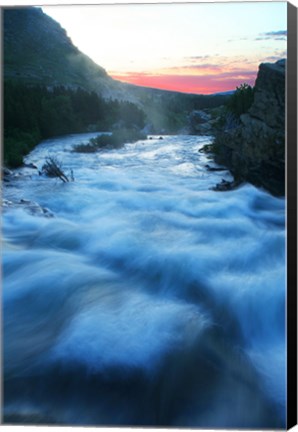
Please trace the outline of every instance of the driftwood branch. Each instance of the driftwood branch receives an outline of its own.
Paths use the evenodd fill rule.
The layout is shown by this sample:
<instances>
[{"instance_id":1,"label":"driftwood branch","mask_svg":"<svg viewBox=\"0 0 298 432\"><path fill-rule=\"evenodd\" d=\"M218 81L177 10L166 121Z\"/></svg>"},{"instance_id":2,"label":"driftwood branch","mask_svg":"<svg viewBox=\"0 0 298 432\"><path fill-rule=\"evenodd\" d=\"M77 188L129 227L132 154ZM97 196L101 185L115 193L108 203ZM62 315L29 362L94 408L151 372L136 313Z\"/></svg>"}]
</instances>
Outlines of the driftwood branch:
<instances>
[{"instance_id":1,"label":"driftwood branch","mask_svg":"<svg viewBox=\"0 0 298 432\"><path fill-rule=\"evenodd\" d=\"M48 157L42 167L42 172L46 175L50 177L57 177L64 182L69 182L69 180L65 173L63 171L61 163L57 158L53 157Z\"/></svg>"}]
</instances>

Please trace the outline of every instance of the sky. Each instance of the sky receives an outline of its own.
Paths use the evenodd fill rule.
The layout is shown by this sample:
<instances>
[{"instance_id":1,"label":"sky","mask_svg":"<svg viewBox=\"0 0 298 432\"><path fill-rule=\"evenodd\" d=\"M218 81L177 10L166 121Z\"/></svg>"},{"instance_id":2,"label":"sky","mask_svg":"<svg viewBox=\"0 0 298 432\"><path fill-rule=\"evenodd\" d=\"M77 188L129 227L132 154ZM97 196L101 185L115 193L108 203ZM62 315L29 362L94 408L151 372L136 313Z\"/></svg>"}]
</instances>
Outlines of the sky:
<instances>
[{"instance_id":1,"label":"sky","mask_svg":"<svg viewBox=\"0 0 298 432\"><path fill-rule=\"evenodd\" d=\"M43 11L61 24L74 44L94 61L101 66L114 78L122 81L144 86L190 93L207 94L233 90L242 83L254 84L259 64L263 62L273 62L286 57L287 17L287 2L235 2L233 3L202 3L176 4L86 5L48 6L42 7Z\"/></svg>"}]
</instances>

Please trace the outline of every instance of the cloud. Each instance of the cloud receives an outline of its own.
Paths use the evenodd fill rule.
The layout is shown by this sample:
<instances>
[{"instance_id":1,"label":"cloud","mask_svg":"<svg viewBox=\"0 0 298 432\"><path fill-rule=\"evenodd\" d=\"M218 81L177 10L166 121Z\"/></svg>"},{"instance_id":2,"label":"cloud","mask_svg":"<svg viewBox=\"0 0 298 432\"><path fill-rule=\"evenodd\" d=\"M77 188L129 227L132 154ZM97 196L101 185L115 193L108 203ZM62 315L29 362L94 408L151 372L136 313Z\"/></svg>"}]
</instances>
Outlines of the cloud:
<instances>
[{"instance_id":1,"label":"cloud","mask_svg":"<svg viewBox=\"0 0 298 432\"><path fill-rule=\"evenodd\" d=\"M279 40L286 41L287 39L287 31L285 30L281 30L279 31L275 31L262 33L256 38L255 39L256 41L271 40Z\"/></svg>"},{"instance_id":2,"label":"cloud","mask_svg":"<svg viewBox=\"0 0 298 432\"><path fill-rule=\"evenodd\" d=\"M185 60L194 61L202 60L206 60L212 58L212 56L208 55L200 55L196 56L190 56L184 57Z\"/></svg>"},{"instance_id":3,"label":"cloud","mask_svg":"<svg viewBox=\"0 0 298 432\"><path fill-rule=\"evenodd\" d=\"M197 71L207 69L214 70L214 72L218 72L220 70L225 70L229 69L240 68L244 66L244 64L251 63L246 56L240 55L231 57L218 54L213 55L193 56L184 57L183 60L186 60L185 64L181 64L180 66L175 66L175 70L180 69L184 70L188 69L197 70Z\"/></svg>"},{"instance_id":4,"label":"cloud","mask_svg":"<svg viewBox=\"0 0 298 432\"><path fill-rule=\"evenodd\" d=\"M238 86L244 82L246 82L251 85L254 85L257 71L242 71L234 71L218 73L217 75L208 75L210 74L200 75L163 74L155 73L144 73L128 72L124 74L112 74L113 78L122 81L141 86L188 93L205 94L209 94L231 90L233 90Z\"/></svg>"},{"instance_id":5,"label":"cloud","mask_svg":"<svg viewBox=\"0 0 298 432\"><path fill-rule=\"evenodd\" d=\"M230 43L231 42L246 41L251 40L247 37L241 37L243 38L240 38L230 39L226 41Z\"/></svg>"},{"instance_id":6,"label":"cloud","mask_svg":"<svg viewBox=\"0 0 298 432\"><path fill-rule=\"evenodd\" d=\"M286 57L284 54L283 56L277 55L272 55L274 56L269 56L264 59L263 61L266 62L276 62Z\"/></svg>"},{"instance_id":7,"label":"cloud","mask_svg":"<svg viewBox=\"0 0 298 432\"><path fill-rule=\"evenodd\" d=\"M257 62L250 62L247 58L243 57L239 57L232 60L233 59L224 58L219 62L215 63L211 62L195 64L188 64L160 69L158 70L158 74L162 75L167 74L165 75L176 73L174 74L189 75L205 75L211 76L229 74L236 76L238 74L242 75L246 75L250 73L254 74L257 69Z\"/></svg>"},{"instance_id":8,"label":"cloud","mask_svg":"<svg viewBox=\"0 0 298 432\"><path fill-rule=\"evenodd\" d=\"M234 71L221 73L216 76L212 77L214 81L221 81L233 79L234 80L240 80L242 84L245 80L245 82L250 82L255 79L257 74L256 71L247 71L242 70L236 71L237 70Z\"/></svg>"},{"instance_id":9,"label":"cloud","mask_svg":"<svg viewBox=\"0 0 298 432\"><path fill-rule=\"evenodd\" d=\"M285 50L275 50L274 54L282 57L286 57L287 55L287 51Z\"/></svg>"},{"instance_id":10,"label":"cloud","mask_svg":"<svg viewBox=\"0 0 298 432\"><path fill-rule=\"evenodd\" d=\"M282 30L280 31L270 32L264 33L264 35L272 37L281 36L287 36L287 32L286 30Z\"/></svg>"},{"instance_id":11,"label":"cloud","mask_svg":"<svg viewBox=\"0 0 298 432\"><path fill-rule=\"evenodd\" d=\"M213 63L204 63L206 64L192 65L188 65L183 67L186 69L203 70L209 69L207 70L213 69L211 70L217 71L223 69L220 66L212 64Z\"/></svg>"},{"instance_id":12,"label":"cloud","mask_svg":"<svg viewBox=\"0 0 298 432\"><path fill-rule=\"evenodd\" d=\"M180 71L182 75L188 72L194 72L197 74L201 72L205 74L207 73L212 74L217 73L222 70L221 66L210 63L203 63L201 64L188 64L179 66L175 66L164 69L164 71L160 70L161 73L168 73L172 71Z\"/></svg>"},{"instance_id":13,"label":"cloud","mask_svg":"<svg viewBox=\"0 0 298 432\"><path fill-rule=\"evenodd\" d=\"M209 55L195 55L182 58L186 62L179 65L174 65L153 70L141 71L127 71L122 73L109 71L109 74L115 79L137 85L148 87L181 92L203 94L208 94L232 90L244 82L254 85L258 69L259 60L251 61L245 56L230 57ZM273 52L272 55L277 55L277 52Z\"/></svg>"}]
</instances>

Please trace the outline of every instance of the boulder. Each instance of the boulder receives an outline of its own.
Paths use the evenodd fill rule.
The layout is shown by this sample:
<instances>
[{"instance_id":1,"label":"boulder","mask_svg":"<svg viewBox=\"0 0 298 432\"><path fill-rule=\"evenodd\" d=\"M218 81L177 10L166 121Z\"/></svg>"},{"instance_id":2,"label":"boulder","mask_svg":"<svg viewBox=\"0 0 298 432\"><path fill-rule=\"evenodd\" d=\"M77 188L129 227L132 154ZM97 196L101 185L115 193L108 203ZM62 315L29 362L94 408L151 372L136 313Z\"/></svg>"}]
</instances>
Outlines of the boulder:
<instances>
[{"instance_id":1,"label":"boulder","mask_svg":"<svg viewBox=\"0 0 298 432\"><path fill-rule=\"evenodd\" d=\"M190 113L188 119L189 125L189 129L190 133L198 135L213 135L217 129L218 121L219 123L220 117L214 112L219 110L219 108L215 109L195 110Z\"/></svg>"},{"instance_id":2,"label":"boulder","mask_svg":"<svg viewBox=\"0 0 298 432\"><path fill-rule=\"evenodd\" d=\"M21 165L25 168L37 169L36 170L39 168L34 164L32 163L23 163L23 165Z\"/></svg>"},{"instance_id":3,"label":"boulder","mask_svg":"<svg viewBox=\"0 0 298 432\"><path fill-rule=\"evenodd\" d=\"M36 202L24 199L21 199L17 201L10 201L6 199L2 199L2 207L5 212L6 209L15 208L21 208L23 209L30 214L36 216L41 216L45 217L50 218L54 217L54 215L49 209L42 207L38 204Z\"/></svg>"},{"instance_id":4,"label":"boulder","mask_svg":"<svg viewBox=\"0 0 298 432\"><path fill-rule=\"evenodd\" d=\"M12 176L13 174L13 172L7 168L5 166L4 168L3 166L2 171L3 176Z\"/></svg>"},{"instance_id":5,"label":"boulder","mask_svg":"<svg viewBox=\"0 0 298 432\"><path fill-rule=\"evenodd\" d=\"M210 127L209 122L211 119L211 115L202 110L195 110L190 113L189 118L190 131L195 134L200 134L204 135L209 133L211 129L211 125Z\"/></svg>"},{"instance_id":6,"label":"boulder","mask_svg":"<svg viewBox=\"0 0 298 432\"><path fill-rule=\"evenodd\" d=\"M190 120L196 123L197 124L208 122L211 118L211 115L202 110L195 110L191 112L190 116Z\"/></svg>"}]
</instances>

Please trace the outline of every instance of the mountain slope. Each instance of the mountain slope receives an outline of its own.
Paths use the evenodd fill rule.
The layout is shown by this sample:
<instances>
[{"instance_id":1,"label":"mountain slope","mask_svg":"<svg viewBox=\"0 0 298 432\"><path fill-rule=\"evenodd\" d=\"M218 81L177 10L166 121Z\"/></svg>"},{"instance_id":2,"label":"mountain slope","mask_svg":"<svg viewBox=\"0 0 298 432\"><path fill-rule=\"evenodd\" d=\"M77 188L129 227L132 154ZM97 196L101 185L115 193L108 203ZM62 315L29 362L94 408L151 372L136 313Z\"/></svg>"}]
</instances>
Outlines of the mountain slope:
<instances>
[{"instance_id":1,"label":"mountain slope","mask_svg":"<svg viewBox=\"0 0 298 432\"><path fill-rule=\"evenodd\" d=\"M60 24L45 14L39 7L23 7L13 8L3 8L3 40L4 80L18 81L26 85L41 84L49 88L59 86L75 89L79 87L88 91L94 91L105 99L114 99L132 102L136 104L145 111L152 131L176 131L186 126L188 115L192 110L215 107L225 102L228 96L222 95L196 95L148 88L120 82L112 79L102 67L97 65L88 57L77 49ZM105 43L103 40L98 43Z\"/></svg>"},{"instance_id":2,"label":"mountain slope","mask_svg":"<svg viewBox=\"0 0 298 432\"><path fill-rule=\"evenodd\" d=\"M86 90L95 92L106 98L130 100L137 103L145 94L153 92L157 94L176 93L144 88L120 82L111 78L103 68L95 63L87 56L81 52L75 47L65 31L60 24L47 15L39 7L25 7L21 8L5 8L3 15L4 44L3 48L4 60L4 79L20 80L24 83L31 84L41 84L49 87L61 85L72 88L80 87Z\"/></svg>"},{"instance_id":3,"label":"mountain slope","mask_svg":"<svg viewBox=\"0 0 298 432\"><path fill-rule=\"evenodd\" d=\"M125 86L109 77L105 70L96 64L88 57L75 47L60 24L42 12L40 8L33 7L23 8L4 8L3 17L4 43L3 47L4 61L4 79L20 80L28 84L42 84L48 86L55 86L62 85L75 88L80 87L86 90L95 91L106 98L135 99L127 93Z\"/></svg>"}]
</instances>

